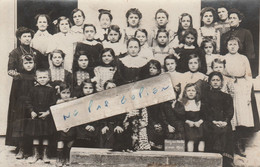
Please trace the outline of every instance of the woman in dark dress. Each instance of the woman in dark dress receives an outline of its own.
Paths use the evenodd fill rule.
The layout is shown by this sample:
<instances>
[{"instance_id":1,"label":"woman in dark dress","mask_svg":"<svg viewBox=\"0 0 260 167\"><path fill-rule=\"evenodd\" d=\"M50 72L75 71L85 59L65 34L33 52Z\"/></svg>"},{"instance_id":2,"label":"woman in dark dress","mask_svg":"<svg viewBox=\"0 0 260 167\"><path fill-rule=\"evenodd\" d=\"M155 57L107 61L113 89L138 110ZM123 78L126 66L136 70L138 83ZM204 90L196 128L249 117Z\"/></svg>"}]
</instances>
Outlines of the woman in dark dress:
<instances>
[{"instance_id":1,"label":"woman in dark dress","mask_svg":"<svg viewBox=\"0 0 260 167\"><path fill-rule=\"evenodd\" d=\"M23 57L27 54L28 54L32 55L34 60L35 64L37 64L37 68L41 68L45 67L48 68L48 64L44 64L42 60L44 60L44 56L37 50L31 47L30 46L31 40L33 37L34 33L32 30L25 27L20 27L16 32L16 36L19 41L20 41L20 45L9 54L8 69L8 75L12 77L13 77L13 81L11 89L9 103L8 118L6 135L6 139L5 144L8 145L12 146L16 146L18 145L17 141L13 138L12 139L13 127L13 123L15 119L17 112L17 107L15 107L19 96L17 94L20 88L20 80L22 79L23 75L22 73L24 69L23 66Z\"/></svg>"},{"instance_id":2,"label":"woman in dark dress","mask_svg":"<svg viewBox=\"0 0 260 167\"><path fill-rule=\"evenodd\" d=\"M205 120L207 127L207 131L206 150L210 152L221 153L223 156L223 166L230 166L233 161L233 140L231 122L234 113L233 102L232 97L228 94L221 92L221 88L223 84L223 77L221 73L217 72L212 72L209 76L209 82L211 89L207 93L205 101L206 108L205 113Z\"/></svg>"}]
</instances>

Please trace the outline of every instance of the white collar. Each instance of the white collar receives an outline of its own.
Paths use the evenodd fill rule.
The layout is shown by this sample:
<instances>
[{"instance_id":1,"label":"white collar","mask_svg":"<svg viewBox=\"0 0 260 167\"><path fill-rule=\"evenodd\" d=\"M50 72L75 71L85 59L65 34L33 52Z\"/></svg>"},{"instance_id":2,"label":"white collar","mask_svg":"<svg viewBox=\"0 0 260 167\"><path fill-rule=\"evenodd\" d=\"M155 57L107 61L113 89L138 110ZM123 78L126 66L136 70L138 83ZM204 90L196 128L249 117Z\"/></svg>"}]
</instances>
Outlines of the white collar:
<instances>
[{"instance_id":1,"label":"white collar","mask_svg":"<svg viewBox=\"0 0 260 167\"><path fill-rule=\"evenodd\" d=\"M132 68L138 68L142 67L148 63L149 62L145 59L141 57L140 58L138 54L136 57L133 57L129 55L126 56L120 59L123 64L127 67Z\"/></svg>"},{"instance_id":2,"label":"white collar","mask_svg":"<svg viewBox=\"0 0 260 167\"><path fill-rule=\"evenodd\" d=\"M90 41L86 40L85 40L83 41L82 42L82 43L93 46L99 44L101 43L95 40Z\"/></svg>"}]
</instances>

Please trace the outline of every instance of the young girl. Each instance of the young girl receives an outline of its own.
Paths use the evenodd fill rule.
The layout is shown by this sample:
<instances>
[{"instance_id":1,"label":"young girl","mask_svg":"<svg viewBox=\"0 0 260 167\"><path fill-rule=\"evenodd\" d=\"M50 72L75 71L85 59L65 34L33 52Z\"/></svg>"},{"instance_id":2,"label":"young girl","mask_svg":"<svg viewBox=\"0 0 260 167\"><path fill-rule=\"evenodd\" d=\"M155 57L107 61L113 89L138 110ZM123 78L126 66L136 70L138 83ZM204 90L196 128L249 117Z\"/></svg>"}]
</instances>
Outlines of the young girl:
<instances>
[{"instance_id":1,"label":"young girl","mask_svg":"<svg viewBox=\"0 0 260 167\"><path fill-rule=\"evenodd\" d=\"M101 51L100 58L101 66L98 66L94 68L94 72L95 76L92 80L94 82L95 80L96 84L96 89L98 92L104 90L104 83L109 80L112 80L116 71L115 57L115 53L114 53L113 49L109 48L106 48Z\"/></svg>"},{"instance_id":2,"label":"young girl","mask_svg":"<svg viewBox=\"0 0 260 167\"><path fill-rule=\"evenodd\" d=\"M234 112L233 103L232 97L228 94L222 92L221 87L223 84L223 78L221 72L212 72L209 76L209 82L211 89L207 93L207 97L204 102L206 106L205 115L205 122L207 126L208 132L206 138L206 151L211 152L221 153L223 156L223 166L229 166L233 161L233 135L231 125L231 120L233 116Z\"/></svg>"},{"instance_id":3,"label":"young girl","mask_svg":"<svg viewBox=\"0 0 260 167\"><path fill-rule=\"evenodd\" d=\"M99 41L100 42L106 41L109 39L107 38L109 33L108 34L108 30L110 27L111 23L113 19L113 17L110 10L102 9L100 9L98 10L99 14L98 18L100 23L100 27L97 31L96 36L95 34L95 39Z\"/></svg>"},{"instance_id":4,"label":"young girl","mask_svg":"<svg viewBox=\"0 0 260 167\"><path fill-rule=\"evenodd\" d=\"M85 40L82 42L78 42L76 46L75 53L79 52L80 51L84 51L88 53L88 54L92 56L88 58L90 58L90 62L89 66L91 67L95 67L97 66L99 62L99 58L100 52L101 52L103 48L102 44L95 40L94 37L96 33L96 27L92 24L84 24L83 29L84 37L85 35Z\"/></svg>"},{"instance_id":5,"label":"young girl","mask_svg":"<svg viewBox=\"0 0 260 167\"><path fill-rule=\"evenodd\" d=\"M48 31L47 29L50 24L50 18L48 15L44 14L39 14L35 16L35 19L36 25L38 29L33 38L31 44L32 47L40 51L44 56L44 62L47 66L49 64L48 59L47 53L46 55L48 45L52 37L52 36Z\"/></svg>"},{"instance_id":6,"label":"young girl","mask_svg":"<svg viewBox=\"0 0 260 167\"><path fill-rule=\"evenodd\" d=\"M203 49L205 53L205 57L207 66L207 75L209 75L212 71L211 65L213 60L221 56L218 54L216 54L216 44L212 39L206 38L201 44L201 48Z\"/></svg>"},{"instance_id":7,"label":"young girl","mask_svg":"<svg viewBox=\"0 0 260 167\"><path fill-rule=\"evenodd\" d=\"M56 166L60 167L64 165L64 163L67 167L69 165L70 151L75 139L76 135L76 128L74 127L71 128L63 131L58 131L57 134L57 153ZM57 100L57 104L58 104L70 101L74 99L76 99L71 97L71 87L67 84L63 82L59 84L59 99Z\"/></svg>"},{"instance_id":8,"label":"young girl","mask_svg":"<svg viewBox=\"0 0 260 167\"><path fill-rule=\"evenodd\" d=\"M126 43L129 39L134 37L134 34L136 30L140 27L140 22L142 18L142 13L138 10L140 9L134 8L132 8L128 10L125 16L126 16L127 22L127 26L124 30L124 43Z\"/></svg>"},{"instance_id":9,"label":"young girl","mask_svg":"<svg viewBox=\"0 0 260 167\"><path fill-rule=\"evenodd\" d=\"M158 43L157 42L156 37L159 29L163 29L167 30L169 38L169 40L167 44L173 40L174 36L174 32L170 29L167 26L169 19L169 15L167 11L163 9L158 9L155 14L155 20L157 25L155 29L153 31L151 35L152 35L151 38L150 46L154 47L157 46Z\"/></svg>"},{"instance_id":10,"label":"young girl","mask_svg":"<svg viewBox=\"0 0 260 167\"><path fill-rule=\"evenodd\" d=\"M97 147L98 142L97 137L99 131L97 128L97 122L93 122L95 123L85 124L81 125L76 127L76 137L78 141L75 141L78 143L74 144L78 146L91 147L89 148ZM87 79L83 81L80 86L81 90L80 95L79 93L78 98L81 97L87 96L96 92L95 85L90 79Z\"/></svg>"},{"instance_id":11,"label":"young girl","mask_svg":"<svg viewBox=\"0 0 260 167\"><path fill-rule=\"evenodd\" d=\"M164 65L164 60L167 55L175 53L174 52L173 48L172 48L168 45L169 37L169 32L168 34L167 30L163 29L159 29L157 33L156 39L157 43L157 46L154 46L153 49L154 59L159 61L163 67Z\"/></svg>"},{"instance_id":12,"label":"young girl","mask_svg":"<svg viewBox=\"0 0 260 167\"><path fill-rule=\"evenodd\" d=\"M192 17L191 15L187 13L183 13L183 15L182 13L179 19L179 23L177 33L176 35L178 36L175 36L173 41L172 41L170 45L174 47L175 48L180 48L184 46L182 45L186 44L181 42L184 41L184 36L183 38L185 31L186 30L190 28L192 29L193 28L193 24Z\"/></svg>"},{"instance_id":13,"label":"young girl","mask_svg":"<svg viewBox=\"0 0 260 167\"><path fill-rule=\"evenodd\" d=\"M24 152L29 150L23 150L25 149L24 145L25 145L25 136L24 132L26 125L26 119L30 118L30 115L27 114L26 109L26 105L25 103L28 98L28 94L30 89L34 86L34 82L35 68L36 65L34 60L33 55L27 54L22 59L23 69L20 74L19 80L17 80L19 87L16 92L17 94L17 102L15 106L15 113L13 122L13 126L12 137L17 140L16 141L18 144L18 148L19 150L17 156L16 154L16 159L23 159L24 157Z\"/></svg>"},{"instance_id":14,"label":"young girl","mask_svg":"<svg viewBox=\"0 0 260 167\"><path fill-rule=\"evenodd\" d=\"M185 41L179 41L185 45L181 48L176 48L175 51L178 55L177 58L179 59L177 69L175 69L179 72L183 73L189 71L188 64L188 59L189 55L194 54L198 55L200 59L201 63L200 73L201 72L205 74L207 69L205 57L205 55L202 50L198 47L197 42L197 31L194 29L187 29L184 34L183 37L184 37L183 40Z\"/></svg>"},{"instance_id":15,"label":"young girl","mask_svg":"<svg viewBox=\"0 0 260 167\"><path fill-rule=\"evenodd\" d=\"M214 8L210 7L205 7L207 8L203 8L201 12L201 21L202 27L199 28L198 33L198 40L199 46L204 39L205 41L205 38L209 38L216 42L216 50L218 54L220 50L220 33L219 31L215 29L214 24L216 21L216 13Z\"/></svg>"},{"instance_id":16,"label":"young girl","mask_svg":"<svg viewBox=\"0 0 260 167\"><path fill-rule=\"evenodd\" d=\"M85 15L83 11L80 9L76 8L71 12L71 16L70 18L73 25L71 28L71 30L74 34L81 35L83 38L83 26L85 19Z\"/></svg>"},{"instance_id":17,"label":"young girl","mask_svg":"<svg viewBox=\"0 0 260 167\"><path fill-rule=\"evenodd\" d=\"M244 156L245 145L247 140L249 139L249 135L252 135L254 131L259 131L259 118L255 100L254 94L252 94L253 88L252 77L250 65L247 57L238 53L238 51L241 45L239 38L235 37L230 37L227 41L227 48L229 53L225 55L226 65L225 75L229 77L234 78L234 95L233 99L234 105L234 115L233 119L235 124L236 130L236 139L237 139L236 143L238 151L238 154Z\"/></svg>"},{"instance_id":18,"label":"young girl","mask_svg":"<svg viewBox=\"0 0 260 167\"><path fill-rule=\"evenodd\" d=\"M111 25L108 29L108 31L107 40L103 41L102 43L105 49L106 48L111 48L115 51L115 55L117 56L121 56L119 55L126 53L126 48L125 44L123 44L120 40L122 35L121 34L119 26L115 25Z\"/></svg>"},{"instance_id":19,"label":"young girl","mask_svg":"<svg viewBox=\"0 0 260 167\"><path fill-rule=\"evenodd\" d=\"M65 70L63 65L65 57L65 53L64 53L60 50L54 50L54 51L50 53L50 59L52 63L50 67L51 79L50 83L52 87L56 88L61 82L65 82L67 84L72 85L72 74L66 70Z\"/></svg>"},{"instance_id":20,"label":"young girl","mask_svg":"<svg viewBox=\"0 0 260 167\"><path fill-rule=\"evenodd\" d=\"M134 37L138 39L141 45L140 57L142 57L148 60L148 61L152 59L153 59L153 55L152 48L150 48L147 41L148 37L148 34L146 30L144 29L137 29L135 33Z\"/></svg>"},{"instance_id":21,"label":"young girl","mask_svg":"<svg viewBox=\"0 0 260 167\"><path fill-rule=\"evenodd\" d=\"M57 33L53 35L52 39L48 46L47 53L50 53L56 49L62 50L65 54L66 56L64 60L64 68L69 71L71 72L72 68L73 56L73 47L74 43L78 41L78 40L73 34L70 30L71 25L70 21L67 17L63 16L62 16L58 18L56 26L57 26Z\"/></svg>"},{"instance_id":22,"label":"young girl","mask_svg":"<svg viewBox=\"0 0 260 167\"><path fill-rule=\"evenodd\" d=\"M183 95L181 101L184 106L185 114L185 122L184 126L185 132L185 139L187 143L187 151L189 152L198 151L203 152L205 146L203 130L204 114L203 105L201 102L199 91L195 83L190 83L185 86L185 87Z\"/></svg>"},{"instance_id":23,"label":"young girl","mask_svg":"<svg viewBox=\"0 0 260 167\"><path fill-rule=\"evenodd\" d=\"M40 157L39 148L41 140L43 147L42 159L45 163L49 163L50 161L47 155L48 153L49 140L55 132L56 130L52 116L50 110L50 106L55 105L56 103L56 97L55 90L48 84L50 80L50 74L49 70L40 69L36 71L36 79L37 83L35 87L32 88L29 92L28 98L26 102L27 108L31 117L28 121L25 130L26 134L33 139L33 156L28 159L29 163L35 163Z\"/></svg>"},{"instance_id":24,"label":"young girl","mask_svg":"<svg viewBox=\"0 0 260 167\"><path fill-rule=\"evenodd\" d=\"M78 97L78 96L81 91L80 86L84 80L92 78L94 74L93 73L93 69L89 67L89 61L90 63L89 57L87 53L83 51L82 51L75 53L74 57L72 73L73 75L73 89L72 94Z\"/></svg>"}]
</instances>

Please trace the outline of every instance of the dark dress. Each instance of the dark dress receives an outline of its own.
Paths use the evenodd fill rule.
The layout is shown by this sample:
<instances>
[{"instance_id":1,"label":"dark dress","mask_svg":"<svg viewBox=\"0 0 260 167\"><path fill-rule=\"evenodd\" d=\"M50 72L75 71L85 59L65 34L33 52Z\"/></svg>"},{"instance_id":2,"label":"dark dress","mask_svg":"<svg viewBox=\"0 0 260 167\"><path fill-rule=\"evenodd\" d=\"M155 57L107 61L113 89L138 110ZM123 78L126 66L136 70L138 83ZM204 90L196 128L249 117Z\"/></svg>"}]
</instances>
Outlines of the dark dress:
<instances>
[{"instance_id":1,"label":"dark dress","mask_svg":"<svg viewBox=\"0 0 260 167\"><path fill-rule=\"evenodd\" d=\"M13 79L10 95L9 101L9 105L7 123L7 127L5 144L8 145L13 146L17 146L18 143L12 138L13 128L13 120L14 122L16 115L14 114L19 113L16 111L17 107L17 101L19 97L20 96L16 93L19 92L20 86L20 77L17 77ZM8 68L8 72L10 70L15 70L19 73L23 73L23 66L22 62L23 62L22 58L23 54L21 47L19 47L15 49L9 54ZM44 57L39 51L33 48L31 48L32 55L34 56L34 61L36 65L36 69L39 68L44 68L44 67L48 68L48 64L41 63L44 58ZM30 54L30 50L29 46L23 46L25 50Z\"/></svg>"},{"instance_id":2,"label":"dark dress","mask_svg":"<svg viewBox=\"0 0 260 167\"><path fill-rule=\"evenodd\" d=\"M100 58L100 54L103 49L103 45L100 43L98 43L94 45L90 45L83 42L78 42L76 46L75 54L76 53L80 51L84 51L90 55L89 66L90 67L95 67L99 65Z\"/></svg>"},{"instance_id":3,"label":"dark dress","mask_svg":"<svg viewBox=\"0 0 260 167\"><path fill-rule=\"evenodd\" d=\"M184 107L181 102L177 101L174 108L172 108L172 102L170 101L163 104L163 116L164 126L166 130L166 137L167 139L178 140L183 140L185 139L184 130L184 126L185 112ZM168 125L170 125L174 127L175 128L175 132L174 133L170 133L168 130Z\"/></svg>"},{"instance_id":4,"label":"dark dress","mask_svg":"<svg viewBox=\"0 0 260 167\"><path fill-rule=\"evenodd\" d=\"M183 73L189 71L188 63L189 57L189 55L194 54L198 55L200 59L201 65L199 72L206 74L207 70L206 60L205 58L205 54L202 49L198 48L192 49L176 48L175 51L178 55L179 54L180 59L178 61L178 66L176 67L176 71L179 72Z\"/></svg>"},{"instance_id":5,"label":"dark dress","mask_svg":"<svg viewBox=\"0 0 260 167\"><path fill-rule=\"evenodd\" d=\"M205 121L207 129L206 150L210 152L215 152L223 154L224 153L228 154L233 157L233 151L232 146L233 142L232 138L232 133L231 120L234 114L233 101L232 97L228 94L224 93L219 90L211 90L207 92L207 97L205 100L206 109L205 112ZM223 128L218 127L214 124L211 122L215 120L216 121L223 121L227 122L227 126Z\"/></svg>"},{"instance_id":6,"label":"dark dress","mask_svg":"<svg viewBox=\"0 0 260 167\"><path fill-rule=\"evenodd\" d=\"M54 105L56 104L56 100L55 89L50 86L44 85L37 85L31 89L29 93L29 97L26 103L27 104L29 115L33 110L37 115L37 117L33 119L29 119L26 127L25 132L28 136L34 137L49 137L55 133L56 132L56 128L53 120L51 112L50 113L45 119L39 118L40 114L40 112L47 112L48 109L50 112L50 106Z\"/></svg>"}]
</instances>

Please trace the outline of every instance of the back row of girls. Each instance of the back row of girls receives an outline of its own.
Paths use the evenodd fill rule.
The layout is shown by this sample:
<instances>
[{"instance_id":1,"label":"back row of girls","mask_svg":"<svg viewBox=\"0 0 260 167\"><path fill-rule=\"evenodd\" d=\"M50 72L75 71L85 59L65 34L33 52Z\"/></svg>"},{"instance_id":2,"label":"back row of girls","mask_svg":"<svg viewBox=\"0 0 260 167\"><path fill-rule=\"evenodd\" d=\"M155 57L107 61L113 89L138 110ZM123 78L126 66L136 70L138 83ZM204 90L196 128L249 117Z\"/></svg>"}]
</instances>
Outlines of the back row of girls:
<instances>
[{"instance_id":1,"label":"back row of girls","mask_svg":"<svg viewBox=\"0 0 260 167\"><path fill-rule=\"evenodd\" d=\"M16 35L21 45L10 53L8 65L8 74L14 78L10 98L6 144L19 146L18 158L23 158L24 138L29 136L32 140L34 153L29 162L34 163L39 159L39 146L41 141L44 147L43 160L48 163L47 153L50 137L56 134L58 143L58 163L62 164L61 159L68 159L68 154L75 138L77 139L76 145L112 147L116 150L139 150L162 149L165 135L172 139L185 139L188 151L198 150L202 151L209 142L205 142L210 135L202 127L204 121L210 121L220 129L230 124L232 112L214 118L207 119L211 113L197 112L203 109L202 99L208 97L207 75L214 71L223 71L224 79L218 74L217 80L223 80L222 91L233 96L235 115L231 122L237 133L237 145L244 145L247 136L242 136L245 127L256 127L258 118L255 101L251 93L252 86L250 66L247 57L238 53L243 38L231 36L226 41L227 54L223 57L216 55L219 47L218 38L203 35L205 30L211 31L213 23L212 17L214 10L203 10L202 17L205 28L201 27L199 34L192 26L192 17L184 13L180 19L180 31L175 37L166 27L169 17L166 11L159 9L155 17L159 26L152 38L148 35L147 31L138 27L142 15L139 10L134 8L125 13L128 21L128 27L123 34L118 26L110 24L113 18L109 11L101 9L99 17L101 25L107 28L102 30L108 34L102 34L93 24L84 24L84 13L78 9L74 10L72 14L75 25L70 29L70 19L61 16L56 23L60 32L52 36L50 41L50 36L46 31L49 19L47 15L40 15L36 17L39 30L34 37L31 30L23 27L18 29ZM176 92L177 101L135 110L122 116L117 116L57 133L54 126L49 107L57 102L64 102L100 91L161 74L165 72L170 73L173 85ZM209 150L220 152L232 160L232 151L227 153L223 144L227 140L222 137L216 147L212 148L214 144L209 144ZM238 27L241 21L240 12L236 10L229 12L230 26L234 25ZM234 106L230 104L221 104L212 109L213 111L222 110L216 107ZM208 77L212 87L220 88L212 83L215 75ZM197 43L200 37L202 42L201 49ZM199 149L193 149L194 145L199 145ZM226 133L231 134L230 130L222 130ZM238 154L243 155L243 151L239 150ZM151 49L148 43L153 43ZM213 99L214 103L220 101ZM205 102L207 106L211 102ZM97 141L97 135L101 135ZM214 35L219 33L215 30Z\"/></svg>"}]
</instances>

